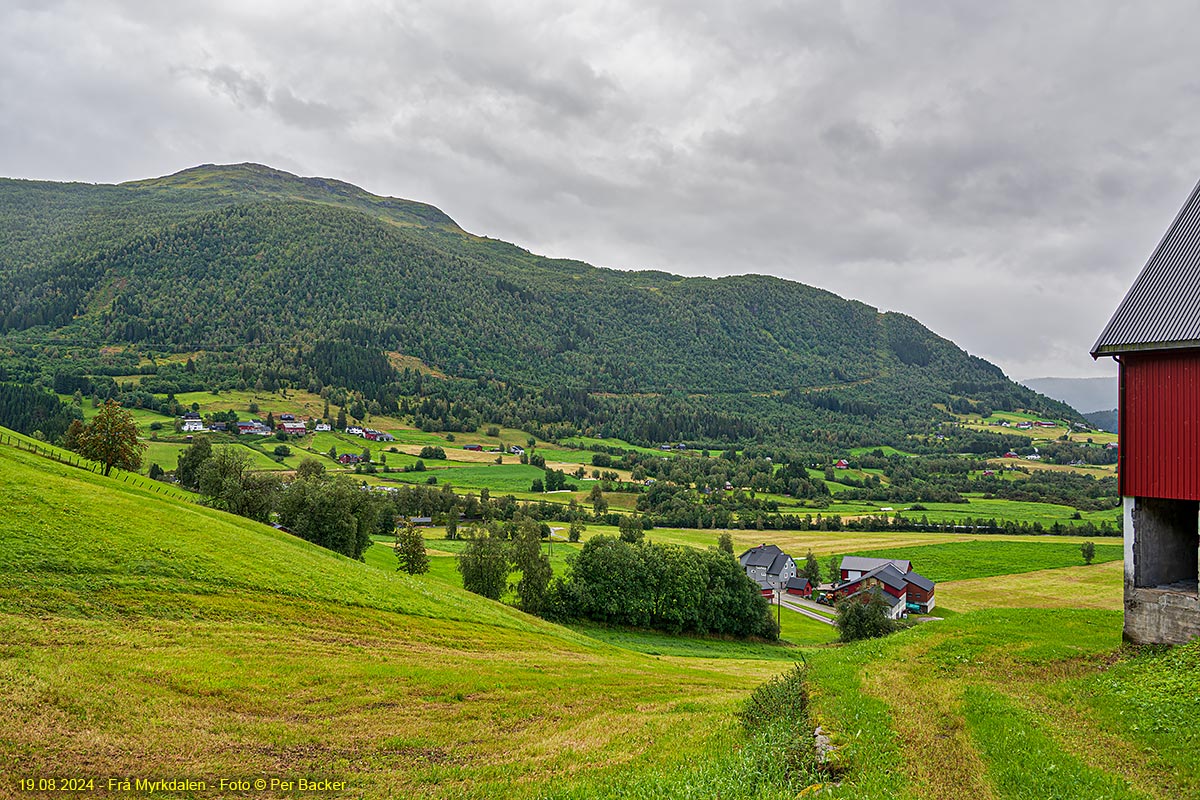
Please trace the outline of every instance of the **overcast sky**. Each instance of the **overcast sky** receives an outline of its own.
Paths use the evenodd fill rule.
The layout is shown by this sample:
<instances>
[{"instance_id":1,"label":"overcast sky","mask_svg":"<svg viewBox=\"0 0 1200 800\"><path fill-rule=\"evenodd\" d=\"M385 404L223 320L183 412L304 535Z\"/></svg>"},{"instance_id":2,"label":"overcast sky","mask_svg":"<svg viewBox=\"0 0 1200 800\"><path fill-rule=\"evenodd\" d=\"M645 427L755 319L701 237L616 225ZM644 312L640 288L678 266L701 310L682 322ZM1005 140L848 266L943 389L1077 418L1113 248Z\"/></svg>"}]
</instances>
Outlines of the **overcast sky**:
<instances>
[{"instance_id":1,"label":"overcast sky","mask_svg":"<svg viewBox=\"0 0 1200 800\"><path fill-rule=\"evenodd\" d=\"M1087 351L1200 175L1200 7L1193 3L1011 2L636 2L317 2L242 0L211 2L0 0L0 175L110 183L166 174L200 163L259 162L301 174L341 178L375 192L434 203L467 229L540 252L623 269L655 268L688 275L767 273L812 284L884 309L902 311L1018 378L1115 374L1111 361L1093 364Z\"/></svg>"}]
</instances>

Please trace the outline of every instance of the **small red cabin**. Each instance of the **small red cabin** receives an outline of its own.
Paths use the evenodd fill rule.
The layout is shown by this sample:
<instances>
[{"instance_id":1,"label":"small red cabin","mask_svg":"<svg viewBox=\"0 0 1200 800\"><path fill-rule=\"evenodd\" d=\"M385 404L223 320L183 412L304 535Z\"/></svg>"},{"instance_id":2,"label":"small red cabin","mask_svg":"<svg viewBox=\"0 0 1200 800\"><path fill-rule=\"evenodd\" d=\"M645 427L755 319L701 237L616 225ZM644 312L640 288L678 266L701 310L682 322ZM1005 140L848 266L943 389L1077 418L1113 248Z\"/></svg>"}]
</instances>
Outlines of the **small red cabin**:
<instances>
[{"instance_id":1,"label":"small red cabin","mask_svg":"<svg viewBox=\"0 0 1200 800\"><path fill-rule=\"evenodd\" d=\"M1119 481L1124 509L1125 563L1125 638L1138 643L1179 643L1200 636L1200 589L1198 585L1198 522L1200 518L1200 189L1197 185L1093 347L1092 357L1111 356L1119 363Z\"/></svg>"}]
</instances>

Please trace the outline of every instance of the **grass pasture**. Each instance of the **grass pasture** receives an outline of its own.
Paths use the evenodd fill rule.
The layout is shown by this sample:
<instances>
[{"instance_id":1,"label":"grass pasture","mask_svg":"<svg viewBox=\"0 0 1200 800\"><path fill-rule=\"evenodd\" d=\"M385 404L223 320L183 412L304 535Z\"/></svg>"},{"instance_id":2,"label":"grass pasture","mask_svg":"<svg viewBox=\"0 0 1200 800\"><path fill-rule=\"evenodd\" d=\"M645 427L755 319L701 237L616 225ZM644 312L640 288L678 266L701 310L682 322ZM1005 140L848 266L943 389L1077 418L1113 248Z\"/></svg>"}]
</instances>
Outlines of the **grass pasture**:
<instances>
[{"instance_id":1,"label":"grass pasture","mask_svg":"<svg viewBox=\"0 0 1200 800\"><path fill-rule=\"evenodd\" d=\"M860 551L848 554L876 558L904 559L912 562L914 570L936 582L959 581L968 579L1017 574L1084 564L1079 544L1070 543L1042 542L997 541L979 539L972 541L962 541L903 548ZM1095 563L1119 561L1123 558L1122 544L1101 542L1095 545Z\"/></svg>"},{"instance_id":2,"label":"grass pasture","mask_svg":"<svg viewBox=\"0 0 1200 800\"><path fill-rule=\"evenodd\" d=\"M1195 743L1200 724L1200 642L1176 649L1168 664L1157 649L1121 649L1119 611L1052 609L993 609L926 624L887 639L815 654L811 659L815 714L840 748L838 758L854 768L855 778L830 795L837 798L918 797L941 798L983 797L1010 800L1030 798L1175 798L1196 796L1200 782Z\"/></svg>"},{"instance_id":3,"label":"grass pasture","mask_svg":"<svg viewBox=\"0 0 1200 800\"><path fill-rule=\"evenodd\" d=\"M939 604L959 612L980 611L999 607L1044 608L1090 608L1108 610L1121 610L1123 601L1123 562L1118 559L1091 566L1076 566L999 576L950 581L939 584L936 591Z\"/></svg>"}]
</instances>

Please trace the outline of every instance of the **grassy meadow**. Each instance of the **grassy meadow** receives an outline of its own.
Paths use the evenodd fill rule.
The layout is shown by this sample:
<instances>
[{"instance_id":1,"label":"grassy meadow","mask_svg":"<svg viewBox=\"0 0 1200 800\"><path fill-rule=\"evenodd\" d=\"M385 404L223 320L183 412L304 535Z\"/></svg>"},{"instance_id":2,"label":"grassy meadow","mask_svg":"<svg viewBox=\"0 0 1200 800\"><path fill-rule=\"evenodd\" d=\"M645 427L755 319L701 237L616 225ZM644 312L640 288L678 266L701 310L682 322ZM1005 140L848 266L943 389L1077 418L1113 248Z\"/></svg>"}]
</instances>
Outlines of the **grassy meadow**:
<instances>
[{"instance_id":1,"label":"grassy meadow","mask_svg":"<svg viewBox=\"0 0 1200 800\"><path fill-rule=\"evenodd\" d=\"M733 531L738 549L772 540L794 553L857 553L905 557L939 583L938 603L957 613L880 640L839 647L830 627L783 609L784 644L726 641L583 625L557 626L461 591L453 561L459 543L428 531L432 572L415 578L398 573L386 541L369 548L364 563L351 561L269 528L0 445L0 686L8 713L0 720L0 793L15 794L18 777L62 775L63 763L86 775L211 778L229 774L345 779L349 796L572 798L795 797L808 782L827 784L804 795L838 798L1192 797L1200 793L1200 643L1172 649L1126 647L1120 643L1120 548L1099 542L1096 565L1083 566L1075 537L1000 537L946 534ZM754 687L798 662L807 665L810 726L820 724L836 745L831 776L801 770L801 785L766 779L783 754L744 734L734 715ZM717 531L655 530L654 539L711 547ZM573 545L554 542L552 562L557 573L568 568ZM584 537L612 531L591 525Z\"/></svg>"}]
</instances>

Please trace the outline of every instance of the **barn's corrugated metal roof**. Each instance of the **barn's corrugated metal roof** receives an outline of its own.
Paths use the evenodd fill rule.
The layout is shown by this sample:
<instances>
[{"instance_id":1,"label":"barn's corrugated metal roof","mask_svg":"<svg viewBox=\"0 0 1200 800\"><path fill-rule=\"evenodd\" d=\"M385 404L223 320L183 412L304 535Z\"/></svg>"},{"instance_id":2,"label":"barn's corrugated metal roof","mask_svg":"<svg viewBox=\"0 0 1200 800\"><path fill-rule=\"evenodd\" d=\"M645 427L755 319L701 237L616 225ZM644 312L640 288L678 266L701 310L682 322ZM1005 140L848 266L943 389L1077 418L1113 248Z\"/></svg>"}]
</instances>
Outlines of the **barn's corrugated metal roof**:
<instances>
[{"instance_id":1,"label":"barn's corrugated metal roof","mask_svg":"<svg viewBox=\"0 0 1200 800\"><path fill-rule=\"evenodd\" d=\"M835 590L863 583L869 579L874 578L896 590L905 589L906 585L905 574L900 572L891 562L887 562L882 565L856 578L840 583Z\"/></svg>"},{"instance_id":2,"label":"barn's corrugated metal roof","mask_svg":"<svg viewBox=\"0 0 1200 800\"><path fill-rule=\"evenodd\" d=\"M1124 299L1092 348L1093 357L1145 350L1179 349L1200 347L1200 185L1198 183Z\"/></svg>"},{"instance_id":3,"label":"barn's corrugated metal roof","mask_svg":"<svg viewBox=\"0 0 1200 800\"><path fill-rule=\"evenodd\" d=\"M850 571L868 572L889 564L895 567L899 572L904 573L912 569L909 560L891 559L884 559L854 556L844 556L838 569Z\"/></svg>"},{"instance_id":4,"label":"barn's corrugated metal roof","mask_svg":"<svg viewBox=\"0 0 1200 800\"><path fill-rule=\"evenodd\" d=\"M907 582L915 585L924 591L929 591L933 589L935 585L933 581L915 572L910 571L904 576Z\"/></svg>"}]
</instances>

